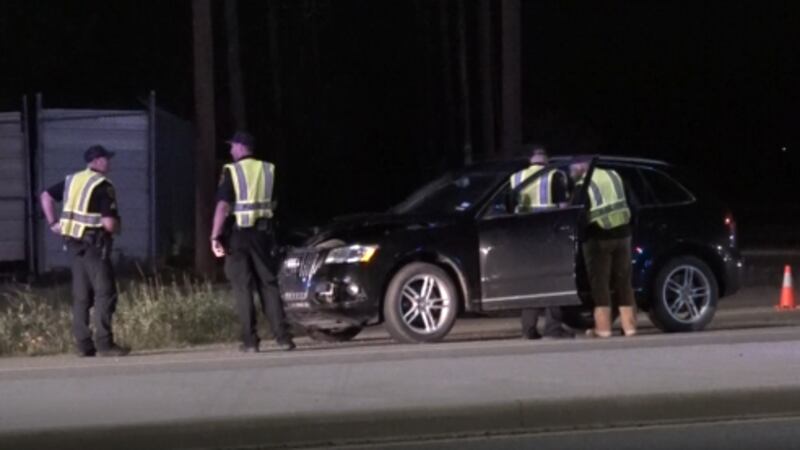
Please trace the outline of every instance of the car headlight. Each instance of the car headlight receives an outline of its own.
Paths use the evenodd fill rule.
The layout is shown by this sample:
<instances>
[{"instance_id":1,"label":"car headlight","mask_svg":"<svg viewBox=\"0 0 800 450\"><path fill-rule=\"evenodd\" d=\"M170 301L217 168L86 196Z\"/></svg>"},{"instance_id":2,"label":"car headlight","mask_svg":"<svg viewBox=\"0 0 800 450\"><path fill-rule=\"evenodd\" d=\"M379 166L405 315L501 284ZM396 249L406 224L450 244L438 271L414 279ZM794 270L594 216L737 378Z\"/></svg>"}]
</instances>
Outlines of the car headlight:
<instances>
[{"instance_id":1,"label":"car headlight","mask_svg":"<svg viewBox=\"0 0 800 450\"><path fill-rule=\"evenodd\" d=\"M285 260L283 265L286 269L293 270L299 268L301 263L300 258L296 257L290 257Z\"/></svg>"},{"instance_id":2,"label":"car headlight","mask_svg":"<svg viewBox=\"0 0 800 450\"><path fill-rule=\"evenodd\" d=\"M375 245L359 245L358 244L344 247L340 247L330 250L325 260L325 264L340 264L363 263L369 262L376 252L379 246Z\"/></svg>"}]
</instances>

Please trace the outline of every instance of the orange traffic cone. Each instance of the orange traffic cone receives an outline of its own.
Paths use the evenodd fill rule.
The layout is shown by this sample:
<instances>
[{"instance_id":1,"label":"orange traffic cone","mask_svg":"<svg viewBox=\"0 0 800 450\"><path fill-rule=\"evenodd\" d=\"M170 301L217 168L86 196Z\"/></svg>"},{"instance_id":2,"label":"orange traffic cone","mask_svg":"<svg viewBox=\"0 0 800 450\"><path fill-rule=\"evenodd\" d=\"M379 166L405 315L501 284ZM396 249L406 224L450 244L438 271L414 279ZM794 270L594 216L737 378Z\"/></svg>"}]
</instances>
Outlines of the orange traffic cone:
<instances>
[{"instance_id":1,"label":"orange traffic cone","mask_svg":"<svg viewBox=\"0 0 800 450\"><path fill-rule=\"evenodd\" d=\"M796 308L793 285L791 270L791 266L787 265L785 266L783 283L779 305L777 305L777 310L791 310Z\"/></svg>"}]
</instances>

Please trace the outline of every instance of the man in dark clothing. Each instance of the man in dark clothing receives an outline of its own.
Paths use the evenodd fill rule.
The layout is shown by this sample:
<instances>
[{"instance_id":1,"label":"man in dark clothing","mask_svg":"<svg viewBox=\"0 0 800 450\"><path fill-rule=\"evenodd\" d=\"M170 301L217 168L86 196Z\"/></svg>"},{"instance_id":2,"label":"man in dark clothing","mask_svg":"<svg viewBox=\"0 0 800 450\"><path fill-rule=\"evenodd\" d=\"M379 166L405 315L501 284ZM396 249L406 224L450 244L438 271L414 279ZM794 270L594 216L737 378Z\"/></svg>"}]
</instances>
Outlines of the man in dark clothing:
<instances>
[{"instance_id":1,"label":"man in dark clothing","mask_svg":"<svg viewBox=\"0 0 800 450\"><path fill-rule=\"evenodd\" d=\"M512 175L510 183L516 197L516 213L535 213L536 211L557 208L564 205L568 202L568 180L566 175L563 171L546 168L548 161L547 152L541 146L531 146L530 151L530 166L523 170ZM531 308L523 310L521 317L522 332L525 339L538 339L542 337L537 330L538 318L545 311L544 338L573 338L574 334L563 325L561 307L554 306L546 308Z\"/></svg>"},{"instance_id":2,"label":"man in dark clothing","mask_svg":"<svg viewBox=\"0 0 800 450\"><path fill-rule=\"evenodd\" d=\"M258 352L260 341L257 332L257 323L253 301L253 290L257 290L263 312L267 317L279 348L288 351L295 347L285 321L283 306L279 295L272 251L275 246L274 231L272 225L273 205L272 196L275 168L271 163L255 159L251 154L255 139L246 132L237 132L229 142L234 163L225 165L219 185L211 238L211 248L216 257L225 257L225 272L232 286L242 327L242 344L240 348L243 352ZM223 232L226 219L232 211L235 217L235 223L228 239L224 242Z\"/></svg>"},{"instance_id":3,"label":"man in dark clothing","mask_svg":"<svg viewBox=\"0 0 800 450\"><path fill-rule=\"evenodd\" d=\"M83 155L88 168L67 176L65 180L50 187L40 195L40 202L51 231L64 237L65 248L71 256L73 307L73 320L72 329L76 342L78 355L84 357L99 356L125 356L130 350L114 343L112 328L112 318L117 302L116 284L110 258L112 243L112 235L120 231L120 223L113 184L105 176L109 169L109 161L113 154L97 144L89 148ZM89 326L90 310L94 306L94 320L95 336L93 341ZM56 202L63 202L61 217L56 217Z\"/></svg>"}]
</instances>

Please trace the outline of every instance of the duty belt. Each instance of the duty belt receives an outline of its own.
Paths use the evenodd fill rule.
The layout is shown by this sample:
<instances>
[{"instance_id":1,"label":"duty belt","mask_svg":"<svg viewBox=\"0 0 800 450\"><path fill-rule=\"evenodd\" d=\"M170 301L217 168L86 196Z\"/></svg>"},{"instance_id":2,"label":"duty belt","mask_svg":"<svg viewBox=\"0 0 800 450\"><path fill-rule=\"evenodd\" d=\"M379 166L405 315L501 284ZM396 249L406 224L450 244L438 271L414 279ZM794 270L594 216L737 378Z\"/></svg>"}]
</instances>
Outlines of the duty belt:
<instances>
[{"instance_id":1,"label":"duty belt","mask_svg":"<svg viewBox=\"0 0 800 450\"><path fill-rule=\"evenodd\" d=\"M242 227L235 223L234 222L233 229L238 231L245 230L268 231L272 231L272 223L270 219L266 218L259 218L254 225L246 227Z\"/></svg>"},{"instance_id":2,"label":"duty belt","mask_svg":"<svg viewBox=\"0 0 800 450\"><path fill-rule=\"evenodd\" d=\"M104 230L94 229L87 229L81 238L76 238L69 236L64 236L64 240L68 242L83 243L92 245L96 245L105 241L109 241L111 236Z\"/></svg>"}]
</instances>

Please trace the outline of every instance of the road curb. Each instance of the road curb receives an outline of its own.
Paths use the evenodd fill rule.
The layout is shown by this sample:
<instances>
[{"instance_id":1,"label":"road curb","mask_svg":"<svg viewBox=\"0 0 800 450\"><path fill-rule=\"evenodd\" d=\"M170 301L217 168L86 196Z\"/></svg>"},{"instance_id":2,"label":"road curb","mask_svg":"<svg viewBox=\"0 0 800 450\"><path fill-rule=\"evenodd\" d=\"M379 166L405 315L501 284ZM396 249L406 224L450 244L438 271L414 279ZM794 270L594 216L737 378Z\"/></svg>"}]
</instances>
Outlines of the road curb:
<instances>
[{"instance_id":1,"label":"road curb","mask_svg":"<svg viewBox=\"0 0 800 450\"><path fill-rule=\"evenodd\" d=\"M344 444L360 444L494 434L528 433L719 421L800 416L800 386L785 388L768 388L706 392L689 392L616 398L603 397L544 401L518 400L514 402L494 404L467 404L436 409L374 410L332 414L259 417L166 423L147 425L104 427L12 433L0 435L0 447L21 450L39 448L79 449L83 450L96 448L135 449L179 448L192 449L221 448L294 448L310 446L325 447Z\"/></svg>"}]
</instances>

